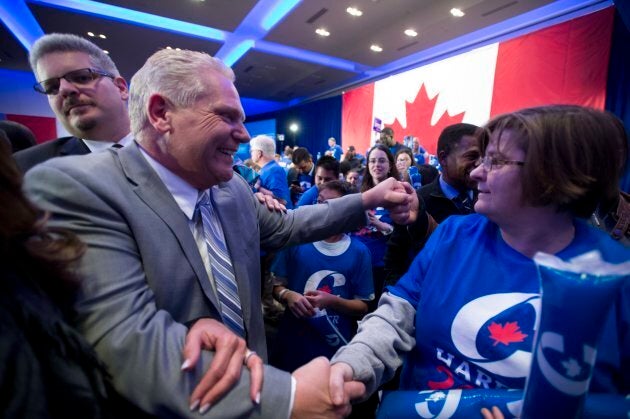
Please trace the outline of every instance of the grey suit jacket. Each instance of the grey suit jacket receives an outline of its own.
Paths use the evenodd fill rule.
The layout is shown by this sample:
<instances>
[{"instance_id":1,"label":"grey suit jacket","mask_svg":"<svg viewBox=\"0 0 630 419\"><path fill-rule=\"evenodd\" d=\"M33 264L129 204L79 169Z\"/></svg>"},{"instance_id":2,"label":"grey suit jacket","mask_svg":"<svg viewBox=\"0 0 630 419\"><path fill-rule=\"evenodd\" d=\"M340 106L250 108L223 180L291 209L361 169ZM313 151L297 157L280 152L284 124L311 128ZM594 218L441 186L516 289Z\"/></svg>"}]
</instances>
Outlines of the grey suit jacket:
<instances>
[{"instance_id":1,"label":"grey suit jacket","mask_svg":"<svg viewBox=\"0 0 630 419\"><path fill-rule=\"evenodd\" d=\"M14 154L14 158L20 170L24 173L35 165L54 157L73 155L84 155L90 153L90 150L82 140L76 137L71 136L69 137L63 137L50 141L45 142L18 152Z\"/></svg>"},{"instance_id":2,"label":"grey suit jacket","mask_svg":"<svg viewBox=\"0 0 630 419\"><path fill-rule=\"evenodd\" d=\"M147 412L163 416L196 417L188 408L189 396L207 368L213 354L204 350L203 363L193 372L180 372L186 324L201 317L210 317L220 320L218 300L211 286L185 215L135 144L122 149L50 160L30 170L25 177L25 190L36 203L53 214L49 224L75 231L88 247L79 264L79 274L84 279L76 307L78 314L77 324L109 369L117 391ZM236 175L231 181L221 184L214 197L237 278L247 336L248 346L266 358L265 334L261 307L259 251L261 247L271 250L299 242L319 240L342 231L354 228L365 222L360 195L350 195L322 205L304 207L286 214L272 213L258 203L244 180ZM278 417L287 412L290 399L290 377L288 373L266 366L260 407L253 406L249 396L249 374L246 368L234 389L211 409L204 417Z\"/></svg>"}]
</instances>

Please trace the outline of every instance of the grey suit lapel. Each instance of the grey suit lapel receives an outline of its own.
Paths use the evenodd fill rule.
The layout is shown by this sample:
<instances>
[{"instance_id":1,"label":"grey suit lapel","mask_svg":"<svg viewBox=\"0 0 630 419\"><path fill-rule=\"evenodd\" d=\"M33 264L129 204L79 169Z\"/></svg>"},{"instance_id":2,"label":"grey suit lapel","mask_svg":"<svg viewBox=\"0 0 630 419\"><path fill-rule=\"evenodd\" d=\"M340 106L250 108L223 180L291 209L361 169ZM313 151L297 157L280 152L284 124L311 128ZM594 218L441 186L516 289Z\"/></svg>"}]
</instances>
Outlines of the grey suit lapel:
<instances>
[{"instance_id":1,"label":"grey suit lapel","mask_svg":"<svg viewBox=\"0 0 630 419\"><path fill-rule=\"evenodd\" d=\"M243 247L238 218L238 214L234 209L233 201L244 198L238 197L233 194L227 183L221 183L219 187L213 188L213 201L218 214L226 241L238 285L239 296L245 324L246 328L249 326L251 317L251 290L248 282L243 279L248 278L247 267L235 262L242 260L246 260L245 250Z\"/></svg>"},{"instance_id":2,"label":"grey suit lapel","mask_svg":"<svg viewBox=\"0 0 630 419\"><path fill-rule=\"evenodd\" d=\"M209 282L208 276L197 246L189 227L187 219L162 181L142 155L138 146L135 142L117 152L123 171L128 179L134 186L134 191L142 201L146 203L164 222L169 228L177 239L182 250L197 276L199 282L205 294L216 307L220 307L216 296Z\"/></svg>"}]
</instances>

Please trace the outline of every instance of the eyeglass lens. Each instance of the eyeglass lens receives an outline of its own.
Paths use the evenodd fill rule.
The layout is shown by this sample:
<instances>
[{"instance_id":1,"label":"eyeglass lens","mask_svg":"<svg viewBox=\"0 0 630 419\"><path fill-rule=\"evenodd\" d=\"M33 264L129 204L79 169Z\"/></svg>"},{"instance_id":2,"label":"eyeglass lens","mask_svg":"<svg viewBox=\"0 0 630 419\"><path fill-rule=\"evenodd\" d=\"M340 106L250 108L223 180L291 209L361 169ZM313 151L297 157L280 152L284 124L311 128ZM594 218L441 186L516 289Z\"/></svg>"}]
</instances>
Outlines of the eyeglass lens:
<instances>
[{"instance_id":1,"label":"eyeglass lens","mask_svg":"<svg viewBox=\"0 0 630 419\"><path fill-rule=\"evenodd\" d=\"M88 68L75 70L60 77L48 79L36 84L35 89L48 95L58 94L62 78L75 85L84 86L101 76L106 76L106 73L100 73Z\"/></svg>"}]
</instances>

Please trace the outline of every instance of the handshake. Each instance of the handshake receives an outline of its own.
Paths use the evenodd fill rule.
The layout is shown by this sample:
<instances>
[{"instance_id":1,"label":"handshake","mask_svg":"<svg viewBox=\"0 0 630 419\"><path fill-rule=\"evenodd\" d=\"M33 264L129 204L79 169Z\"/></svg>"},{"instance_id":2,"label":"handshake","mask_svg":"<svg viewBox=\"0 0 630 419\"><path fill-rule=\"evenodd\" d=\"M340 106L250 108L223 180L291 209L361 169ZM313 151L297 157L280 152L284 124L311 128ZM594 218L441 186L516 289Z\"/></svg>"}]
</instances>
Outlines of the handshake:
<instances>
[{"instance_id":1,"label":"handshake","mask_svg":"<svg viewBox=\"0 0 630 419\"><path fill-rule=\"evenodd\" d=\"M318 357L294 371L292 375L296 382L295 398L290 418L342 418L348 416L351 411L350 402L361 398L365 393L365 387L363 383L356 381L352 381L352 370L350 366L344 363L338 363L331 366L325 357Z\"/></svg>"}]
</instances>

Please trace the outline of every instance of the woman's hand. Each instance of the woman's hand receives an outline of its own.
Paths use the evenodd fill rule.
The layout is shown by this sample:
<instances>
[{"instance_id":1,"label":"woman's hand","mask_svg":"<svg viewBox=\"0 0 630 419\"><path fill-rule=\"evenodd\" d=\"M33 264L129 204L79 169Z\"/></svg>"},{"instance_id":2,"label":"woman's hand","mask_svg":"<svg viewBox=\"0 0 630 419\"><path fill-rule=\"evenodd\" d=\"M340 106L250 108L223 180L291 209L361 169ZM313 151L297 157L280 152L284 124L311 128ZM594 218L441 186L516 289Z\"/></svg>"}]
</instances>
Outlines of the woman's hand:
<instances>
[{"instance_id":1,"label":"woman's hand","mask_svg":"<svg viewBox=\"0 0 630 419\"><path fill-rule=\"evenodd\" d=\"M194 410L200 407L200 413L204 413L227 393L240 378L242 365L245 363L251 374L250 397L254 403L259 403L263 380L263 363L261 358L246 348L246 342L221 323L213 319L203 318L196 321L187 334L183 351L184 361L181 370L186 371L192 370L199 360L202 349L213 350L215 354L208 369L190 397L190 409Z\"/></svg>"}]
</instances>

